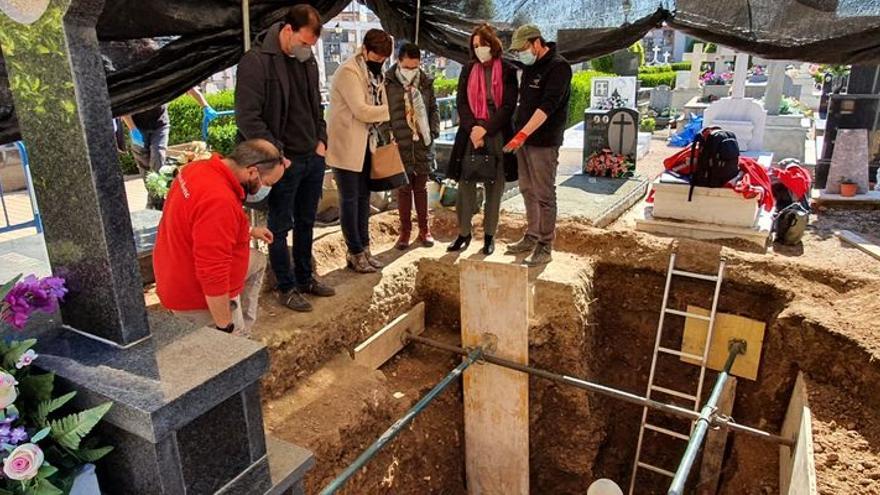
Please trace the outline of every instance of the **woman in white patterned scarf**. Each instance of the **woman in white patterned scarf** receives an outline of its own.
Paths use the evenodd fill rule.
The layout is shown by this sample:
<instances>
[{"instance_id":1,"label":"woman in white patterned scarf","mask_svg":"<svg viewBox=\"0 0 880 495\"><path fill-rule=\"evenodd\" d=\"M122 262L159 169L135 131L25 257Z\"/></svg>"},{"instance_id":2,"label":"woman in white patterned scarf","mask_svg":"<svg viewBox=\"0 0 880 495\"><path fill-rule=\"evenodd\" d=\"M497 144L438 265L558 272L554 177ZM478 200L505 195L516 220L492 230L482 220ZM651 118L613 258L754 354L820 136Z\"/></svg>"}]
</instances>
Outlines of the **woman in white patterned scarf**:
<instances>
[{"instance_id":1,"label":"woman in white patterned scarf","mask_svg":"<svg viewBox=\"0 0 880 495\"><path fill-rule=\"evenodd\" d=\"M388 126L396 141L409 178L408 184L398 189L398 206L400 217L400 232L396 248L403 250L409 248L412 231L412 211L414 203L418 222L417 244L429 248L435 243L429 228L428 205L426 183L436 163L433 142L439 135L439 113L433 87L433 81L420 67L420 51L419 46L406 42L398 50L398 61L386 73L386 91L391 119Z\"/></svg>"}]
</instances>

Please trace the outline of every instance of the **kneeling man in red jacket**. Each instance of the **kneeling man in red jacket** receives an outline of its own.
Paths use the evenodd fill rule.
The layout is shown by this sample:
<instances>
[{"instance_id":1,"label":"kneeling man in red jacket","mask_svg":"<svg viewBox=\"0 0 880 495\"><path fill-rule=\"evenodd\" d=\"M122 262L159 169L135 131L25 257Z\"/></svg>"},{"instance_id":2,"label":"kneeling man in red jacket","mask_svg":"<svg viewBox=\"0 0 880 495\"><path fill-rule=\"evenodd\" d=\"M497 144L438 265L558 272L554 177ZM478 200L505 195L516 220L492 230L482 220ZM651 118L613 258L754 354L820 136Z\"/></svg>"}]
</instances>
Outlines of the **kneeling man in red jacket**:
<instances>
[{"instance_id":1,"label":"kneeling man in red jacket","mask_svg":"<svg viewBox=\"0 0 880 495\"><path fill-rule=\"evenodd\" d=\"M159 299L163 305L179 316L199 325L213 325L218 329L230 333L236 329L247 331L256 319L257 301L265 269L265 256L249 247L251 237L272 243L272 233L264 227L251 227L243 208L244 202L258 202L267 196L270 189L283 175L289 163L272 143L260 138L241 142L227 158L216 154L209 159L193 162L181 168L167 195L154 251L154 269Z\"/></svg>"}]
</instances>

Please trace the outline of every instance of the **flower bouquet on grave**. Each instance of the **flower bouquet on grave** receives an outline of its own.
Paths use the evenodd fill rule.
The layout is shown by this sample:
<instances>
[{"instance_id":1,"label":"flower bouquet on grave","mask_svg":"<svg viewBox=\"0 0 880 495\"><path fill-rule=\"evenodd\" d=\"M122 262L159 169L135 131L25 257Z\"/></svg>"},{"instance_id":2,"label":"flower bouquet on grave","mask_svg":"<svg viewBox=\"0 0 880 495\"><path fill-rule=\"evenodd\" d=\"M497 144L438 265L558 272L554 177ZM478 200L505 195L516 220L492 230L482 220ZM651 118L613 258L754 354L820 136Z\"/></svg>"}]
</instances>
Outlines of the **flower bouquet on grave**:
<instances>
[{"instance_id":1,"label":"flower bouquet on grave","mask_svg":"<svg viewBox=\"0 0 880 495\"><path fill-rule=\"evenodd\" d=\"M3 475L0 479L0 495L58 495L69 493L75 479L85 464L97 461L111 451L113 447L97 447L92 439L83 440L111 408L111 403L61 417L56 414L77 394L72 392L59 396L54 395L54 374L34 372L31 365L38 356L32 348L36 343L36 339L17 340L7 339L0 340L0 455ZM63 279L56 277L37 278L32 275L24 278L18 277L0 287L0 321L20 330L34 311L51 313L56 311L67 291Z\"/></svg>"},{"instance_id":2,"label":"flower bouquet on grave","mask_svg":"<svg viewBox=\"0 0 880 495\"><path fill-rule=\"evenodd\" d=\"M158 171L153 171L147 174L146 179L146 188L150 194L158 198L162 199L166 198L172 182L177 175L180 168L193 161L203 159L208 159L211 155L207 150L207 145L202 142L193 142L180 145L176 145L169 148L165 163Z\"/></svg>"},{"instance_id":3,"label":"flower bouquet on grave","mask_svg":"<svg viewBox=\"0 0 880 495\"><path fill-rule=\"evenodd\" d=\"M728 84L732 79L731 73L717 74L711 71L708 71L701 76L700 80L704 86L719 86Z\"/></svg>"},{"instance_id":4,"label":"flower bouquet on grave","mask_svg":"<svg viewBox=\"0 0 880 495\"><path fill-rule=\"evenodd\" d=\"M632 176L635 168L635 163L626 156L614 153L609 149L603 149L602 151L594 152L587 160L585 164L584 171L591 176L600 177L622 178Z\"/></svg>"},{"instance_id":5,"label":"flower bouquet on grave","mask_svg":"<svg viewBox=\"0 0 880 495\"><path fill-rule=\"evenodd\" d=\"M621 108L625 108L627 104L626 100L621 96L616 89L609 97L605 98L599 102L598 109L603 110L609 110Z\"/></svg>"}]
</instances>

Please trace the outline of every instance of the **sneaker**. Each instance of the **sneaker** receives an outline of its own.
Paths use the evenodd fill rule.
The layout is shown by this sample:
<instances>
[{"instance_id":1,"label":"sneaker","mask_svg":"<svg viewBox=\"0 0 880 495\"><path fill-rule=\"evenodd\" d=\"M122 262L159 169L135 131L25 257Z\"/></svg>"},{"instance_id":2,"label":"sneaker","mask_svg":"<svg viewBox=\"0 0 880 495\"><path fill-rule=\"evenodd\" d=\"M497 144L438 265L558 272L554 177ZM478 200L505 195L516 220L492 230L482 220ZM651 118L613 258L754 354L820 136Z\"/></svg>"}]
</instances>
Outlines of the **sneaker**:
<instances>
[{"instance_id":1,"label":"sneaker","mask_svg":"<svg viewBox=\"0 0 880 495\"><path fill-rule=\"evenodd\" d=\"M307 284L299 289L301 293L309 294L320 297L330 297L336 295L336 292L334 288L322 282L315 278L312 278Z\"/></svg>"},{"instance_id":2,"label":"sneaker","mask_svg":"<svg viewBox=\"0 0 880 495\"><path fill-rule=\"evenodd\" d=\"M364 252L369 264L374 268L378 270L384 268L385 264L372 255L368 247Z\"/></svg>"},{"instance_id":3,"label":"sneaker","mask_svg":"<svg viewBox=\"0 0 880 495\"><path fill-rule=\"evenodd\" d=\"M536 239L530 236L526 235L519 241L513 244L508 246L506 252L509 254L516 254L523 253L535 250L537 244L538 244Z\"/></svg>"},{"instance_id":4,"label":"sneaker","mask_svg":"<svg viewBox=\"0 0 880 495\"><path fill-rule=\"evenodd\" d=\"M286 291L279 291L278 296L278 301L284 306L294 311L301 312L310 312L314 309L311 304L298 289L291 289Z\"/></svg>"},{"instance_id":5,"label":"sneaker","mask_svg":"<svg viewBox=\"0 0 880 495\"><path fill-rule=\"evenodd\" d=\"M524 264L531 267L541 266L547 264L552 261L551 247L549 245L538 243L532 254L524 260Z\"/></svg>"},{"instance_id":6,"label":"sneaker","mask_svg":"<svg viewBox=\"0 0 880 495\"><path fill-rule=\"evenodd\" d=\"M358 273L375 273L376 269L370 264L365 252L363 252L355 255L350 253L347 256L347 267Z\"/></svg>"}]
</instances>

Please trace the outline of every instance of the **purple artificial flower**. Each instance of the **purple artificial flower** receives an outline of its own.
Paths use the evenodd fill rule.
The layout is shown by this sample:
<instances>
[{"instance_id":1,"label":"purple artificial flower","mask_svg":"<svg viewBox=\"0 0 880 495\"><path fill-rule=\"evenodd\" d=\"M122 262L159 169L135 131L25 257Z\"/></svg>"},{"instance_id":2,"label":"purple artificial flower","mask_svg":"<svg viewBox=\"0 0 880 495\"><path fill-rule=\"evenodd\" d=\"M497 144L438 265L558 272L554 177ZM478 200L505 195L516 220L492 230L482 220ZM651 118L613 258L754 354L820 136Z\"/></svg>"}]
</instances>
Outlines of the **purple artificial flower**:
<instances>
[{"instance_id":1,"label":"purple artificial flower","mask_svg":"<svg viewBox=\"0 0 880 495\"><path fill-rule=\"evenodd\" d=\"M16 369L21 369L32 364L32 362L39 356L31 349L30 349L21 355L18 361L15 365Z\"/></svg>"},{"instance_id":2,"label":"purple artificial flower","mask_svg":"<svg viewBox=\"0 0 880 495\"><path fill-rule=\"evenodd\" d=\"M4 426L0 426L0 437L4 442L9 443L5 441L7 441L11 435L12 429L11 427L7 425L2 425Z\"/></svg>"},{"instance_id":3,"label":"purple artificial flower","mask_svg":"<svg viewBox=\"0 0 880 495\"><path fill-rule=\"evenodd\" d=\"M19 329L23 328L31 314L35 311L40 311L49 313L57 311L59 303L67 292L64 286L64 280L58 277L49 277L42 279L38 279L33 275L29 275L15 284L2 301L6 306L2 311L2 320Z\"/></svg>"},{"instance_id":4,"label":"purple artificial flower","mask_svg":"<svg viewBox=\"0 0 880 495\"><path fill-rule=\"evenodd\" d=\"M13 429L10 436L10 444L15 445L19 444L25 441L29 438L24 427L18 427Z\"/></svg>"}]
</instances>

